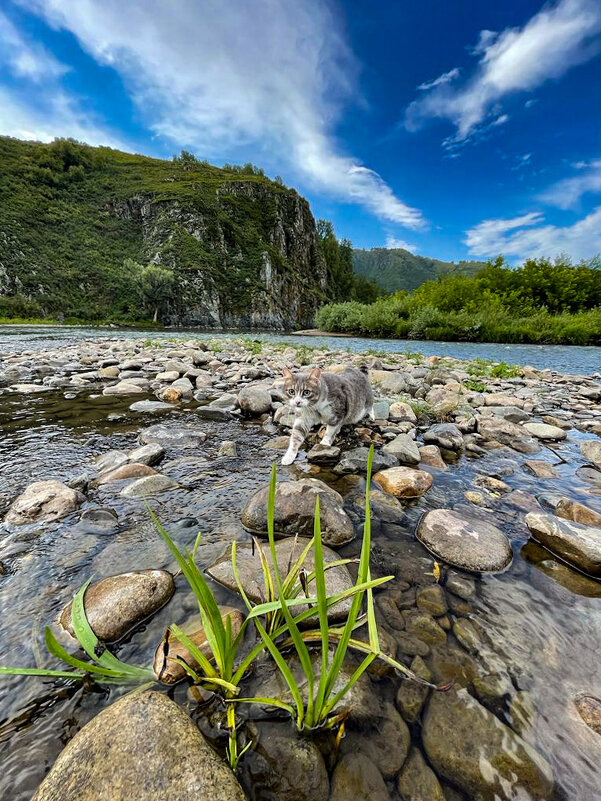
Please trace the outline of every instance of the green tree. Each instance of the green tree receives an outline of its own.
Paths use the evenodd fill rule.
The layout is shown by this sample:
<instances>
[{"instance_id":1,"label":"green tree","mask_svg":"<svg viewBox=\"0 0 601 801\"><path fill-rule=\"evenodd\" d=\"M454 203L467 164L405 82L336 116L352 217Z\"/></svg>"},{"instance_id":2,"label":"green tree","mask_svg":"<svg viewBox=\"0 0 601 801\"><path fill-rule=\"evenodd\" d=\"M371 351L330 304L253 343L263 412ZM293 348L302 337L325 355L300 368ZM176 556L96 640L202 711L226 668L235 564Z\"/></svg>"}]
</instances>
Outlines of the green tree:
<instances>
[{"instance_id":1,"label":"green tree","mask_svg":"<svg viewBox=\"0 0 601 801\"><path fill-rule=\"evenodd\" d=\"M173 298L175 290L175 276L171 270L162 266L151 263L137 273L136 279L143 306L145 311L153 314L153 322L158 322L160 308Z\"/></svg>"}]
</instances>

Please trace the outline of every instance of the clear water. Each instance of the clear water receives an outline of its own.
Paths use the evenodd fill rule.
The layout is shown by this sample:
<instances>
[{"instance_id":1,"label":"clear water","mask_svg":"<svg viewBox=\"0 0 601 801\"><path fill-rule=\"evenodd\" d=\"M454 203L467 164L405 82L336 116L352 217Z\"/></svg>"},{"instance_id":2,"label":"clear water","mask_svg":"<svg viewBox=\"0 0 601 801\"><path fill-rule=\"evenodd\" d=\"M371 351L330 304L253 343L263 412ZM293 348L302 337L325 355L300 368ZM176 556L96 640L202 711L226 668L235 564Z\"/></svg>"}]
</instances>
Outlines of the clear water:
<instances>
[{"instance_id":1,"label":"clear water","mask_svg":"<svg viewBox=\"0 0 601 801\"><path fill-rule=\"evenodd\" d=\"M601 371L601 348L590 346L531 345L515 345L488 343L444 342L413 340L392 340L352 337L317 336L253 332L239 335L268 342L284 342L331 349L349 349L354 352L372 350L380 353L414 351L424 354L470 360L476 358L522 365L531 365L539 369L547 368L568 373L592 374ZM191 335L206 339L232 338L232 333L201 332L194 330L175 329L158 332L145 330L76 326L0 326L0 355L23 350L37 351L79 341L112 337L139 339L151 339L155 336L166 336L178 339L189 339Z\"/></svg>"}]
</instances>

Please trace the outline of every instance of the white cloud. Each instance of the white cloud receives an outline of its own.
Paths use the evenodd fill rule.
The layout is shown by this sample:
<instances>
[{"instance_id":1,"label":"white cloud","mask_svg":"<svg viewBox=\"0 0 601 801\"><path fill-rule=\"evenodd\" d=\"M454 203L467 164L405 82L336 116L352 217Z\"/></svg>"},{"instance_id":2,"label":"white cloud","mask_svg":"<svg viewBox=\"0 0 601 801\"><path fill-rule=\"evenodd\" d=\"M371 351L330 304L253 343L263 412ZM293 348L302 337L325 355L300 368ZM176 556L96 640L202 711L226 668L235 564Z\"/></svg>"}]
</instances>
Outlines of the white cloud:
<instances>
[{"instance_id":1,"label":"white cloud","mask_svg":"<svg viewBox=\"0 0 601 801\"><path fill-rule=\"evenodd\" d=\"M402 239L395 237L389 234L386 239L386 243L385 247L391 249L404 249L409 251L413 253L417 253L417 246L406 241Z\"/></svg>"},{"instance_id":2,"label":"white cloud","mask_svg":"<svg viewBox=\"0 0 601 801\"><path fill-rule=\"evenodd\" d=\"M313 189L331 194L344 201L361 204L377 216L415 229L425 224L421 212L400 200L378 174L337 148L332 133L344 103L353 98L357 66L328 4L302 0L230 0L226 8L215 0L181 0L176 4L157 0L82 0L67 4L60 0L18 0L23 6L43 16L52 26L71 31L93 59L118 71L151 131L178 147L194 149L200 156L233 160L237 149L252 145L260 161L262 151L278 165L288 166Z\"/></svg>"},{"instance_id":3,"label":"white cloud","mask_svg":"<svg viewBox=\"0 0 601 801\"><path fill-rule=\"evenodd\" d=\"M447 84L459 76L460 72L460 68L454 68L429 82L425 82L417 86L417 89L421 91L425 91L441 85Z\"/></svg>"},{"instance_id":4,"label":"white cloud","mask_svg":"<svg viewBox=\"0 0 601 801\"><path fill-rule=\"evenodd\" d=\"M561 180L551 186L540 195L541 200L551 205L564 209L576 207L582 196L586 194L601 194L601 158L587 162L579 162L572 165L581 172L575 176Z\"/></svg>"},{"instance_id":5,"label":"white cloud","mask_svg":"<svg viewBox=\"0 0 601 801\"><path fill-rule=\"evenodd\" d=\"M566 253L576 260L590 258L601 252L601 206L595 209L588 215L569 226L557 226L544 223L544 216L538 212L533 212L511 219L497 219L487 220L466 231L465 241L472 255L490 257L500 254L522 258L545 257L551 258L561 253Z\"/></svg>"},{"instance_id":6,"label":"white cloud","mask_svg":"<svg viewBox=\"0 0 601 801\"><path fill-rule=\"evenodd\" d=\"M561 0L553 5L546 5L521 28L508 28L498 34L488 31L482 31L477 45L473 52L480 57L474 75L461 85L439 84L408 106L405 117L405 125L410 130L416 130L429 118L447 118L456 126L455 142L465 141L492 114L498 116L498 103L507 96L515 93L532 91L547 81L559 78L572 67L588 60L598 53L600 45L599 36L601 29L601 3L597 0Z\"/></svg>"},{"instance_id":7,"label":"white cloud","mask_svg":"<svg viewBox=\"0 0 601 801\"><path fill-rule=\"evenodd\" d=\"M104 145L120 149L131 149L122 140L114 136L82 111L73 99L57 88L45 92L43 97L37 97L30 102L25 102L21 93L12 92L5 87L0 86L0 133L7 136L44 142L49 142L58 137L69 137L95 145Z\"/></svg>"},{"instance_id":8,"label":"white cloud","mask_svg":"<svg viewBox=\"0 0 601 801\"><path fill-rule=\"evenodd\" d=\"M8 17L0 11L0 65L4 67L15 77L29 80L37 83L59 77L67 71L68 67L60 62L40 44L30 41L19 32Z\"/></svg>"}]
</instances>

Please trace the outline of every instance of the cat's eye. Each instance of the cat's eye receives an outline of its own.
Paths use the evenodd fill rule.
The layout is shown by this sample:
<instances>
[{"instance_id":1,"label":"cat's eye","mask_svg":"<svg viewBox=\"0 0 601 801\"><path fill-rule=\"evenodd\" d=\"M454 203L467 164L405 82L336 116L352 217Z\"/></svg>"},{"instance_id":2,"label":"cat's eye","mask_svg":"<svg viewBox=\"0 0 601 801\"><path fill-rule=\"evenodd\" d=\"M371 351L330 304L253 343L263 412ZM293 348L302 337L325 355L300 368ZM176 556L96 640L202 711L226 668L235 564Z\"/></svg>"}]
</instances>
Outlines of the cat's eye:
<instances>
[{"instance_id":1,"label":"cat's eye","mask_svg":"<svg viewBox=\"0 0 601 801\"><path fill-rule=\"evenodd\" d=\"M304 397L308 397L311 393L311 391L306 389L304 390L303 390L302 394Z\"/></svg>"},{"instance_id":2,"label":"cat's eye","mask_svg":"<svg viewBox=\"0 0 601 801\"><path fill-rule=\"evenodd\" d=\"M288 395L292 397L295 393L295 390L292 388L291 387L288 391Z\"/></svg>"}]
</instances>

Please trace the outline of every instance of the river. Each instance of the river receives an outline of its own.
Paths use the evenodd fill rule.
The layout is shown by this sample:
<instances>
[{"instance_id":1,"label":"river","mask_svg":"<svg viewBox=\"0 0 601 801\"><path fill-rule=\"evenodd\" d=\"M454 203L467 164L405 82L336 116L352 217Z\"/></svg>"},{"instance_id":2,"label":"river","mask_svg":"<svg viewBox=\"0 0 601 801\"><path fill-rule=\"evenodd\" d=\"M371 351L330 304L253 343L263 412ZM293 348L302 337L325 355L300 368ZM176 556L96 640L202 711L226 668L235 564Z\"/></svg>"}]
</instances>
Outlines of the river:
<instances>
[{"instance_id":1,"label":"river","mask_svg":"<svg viewBox=\"0 0 601 801\"><path fill-rule=\"evenodd\" d=\"M349 349L354 352L372 351L382 353L419 352L426 356L437 356L471 360L477 358L511 364L530 365L538 369L550 369L562 372L584 374L593 374L601 371L601 348L592 346L532 345L460 342L445 342L414 340L393 340L368 338L301 335L265 332L249 332L236 335L268 342L281 342L333 349ZM224 333L191 331L186 329L151 330L145 329L119 329L108 327L64 326L0 325L0 354L26 350L38 351L64 344L88 340L114 337L150 340L154 337L167 337L175 339L186 339L192 336L209 339L227 339L233 336L232 332Z\"/></svg>"}]
</instances>

